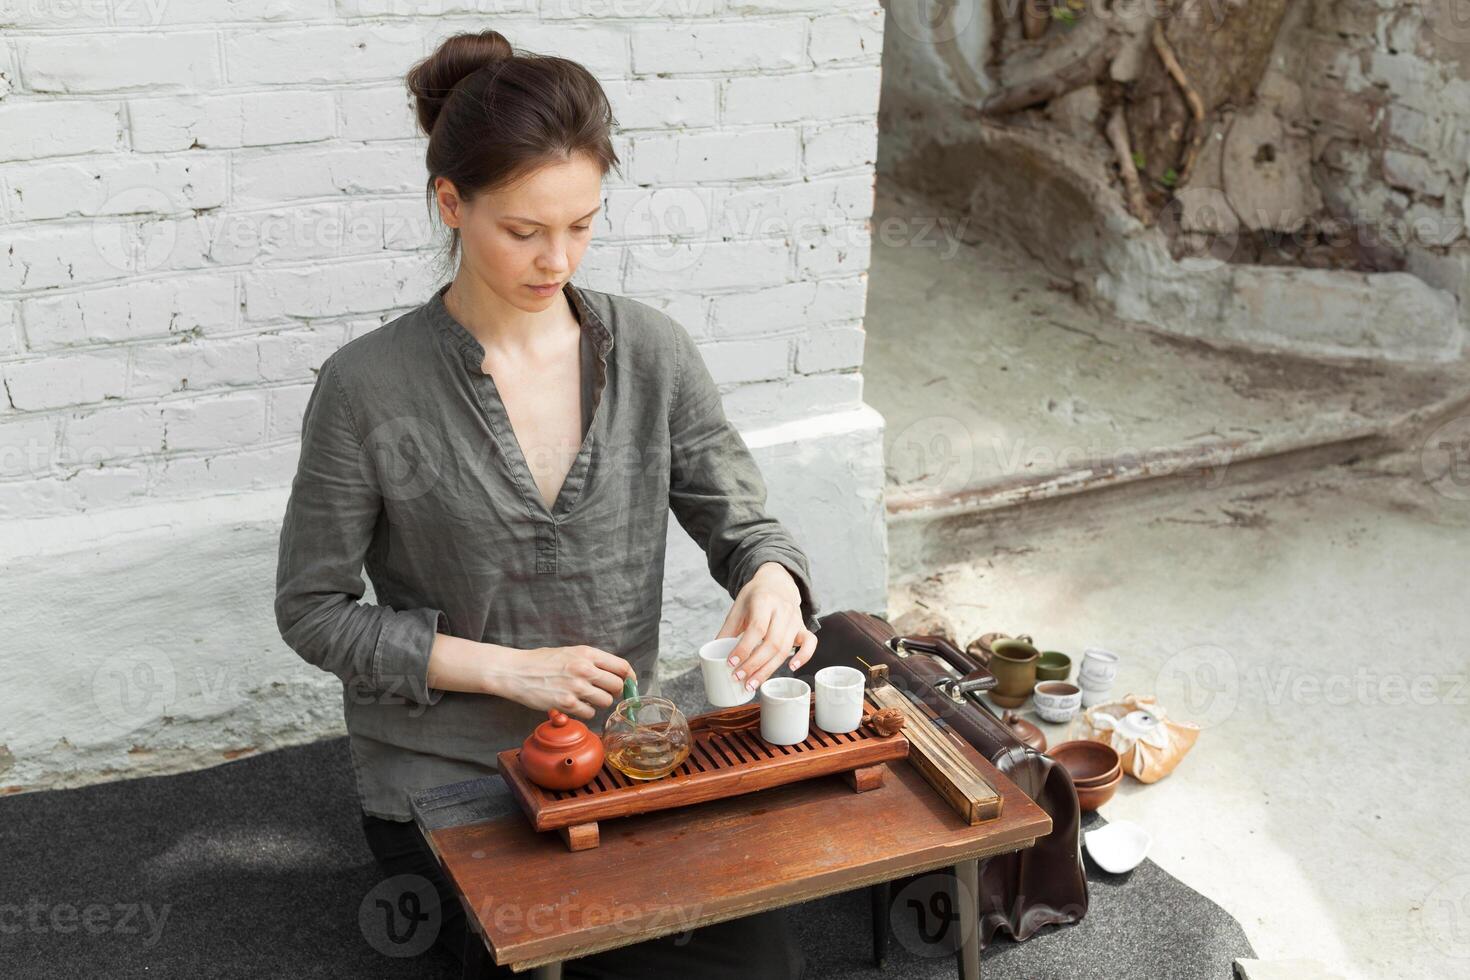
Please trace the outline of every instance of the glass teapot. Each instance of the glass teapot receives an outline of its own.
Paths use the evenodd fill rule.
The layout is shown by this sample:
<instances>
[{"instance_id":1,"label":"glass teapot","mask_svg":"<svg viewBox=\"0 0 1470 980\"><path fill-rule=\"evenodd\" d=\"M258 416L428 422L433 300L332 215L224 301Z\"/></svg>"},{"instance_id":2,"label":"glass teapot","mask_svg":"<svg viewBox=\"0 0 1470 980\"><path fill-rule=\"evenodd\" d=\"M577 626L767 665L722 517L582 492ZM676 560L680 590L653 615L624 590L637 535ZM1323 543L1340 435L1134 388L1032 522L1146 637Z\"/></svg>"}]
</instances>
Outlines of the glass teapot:
<instances>
[{"instance_id":1,"label":"glass teapot","mask_svg":"<svg viewBox=\"0 0 1470 980\"><path fill-rule=\"evenodd\" d=\"M672 701L658 696L637 696L621 700L604 724L603 743L607 763L634 780L650 780L660 778L671 772L688 758L692 744L691 730L685 717Z\"/></svg>"}]
</instances>

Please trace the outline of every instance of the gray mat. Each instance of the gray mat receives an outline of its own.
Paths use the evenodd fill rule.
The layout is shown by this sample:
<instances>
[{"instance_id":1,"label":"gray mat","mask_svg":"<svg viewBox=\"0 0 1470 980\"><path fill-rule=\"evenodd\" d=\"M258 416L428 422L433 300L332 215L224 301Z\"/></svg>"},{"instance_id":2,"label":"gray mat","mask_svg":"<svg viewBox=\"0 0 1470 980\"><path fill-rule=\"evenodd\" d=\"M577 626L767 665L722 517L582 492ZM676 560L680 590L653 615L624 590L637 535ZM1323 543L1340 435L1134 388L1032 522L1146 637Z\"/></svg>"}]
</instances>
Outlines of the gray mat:
<instances>
[{"instance_id":1,"label":"gray mat","mask_svg":"<svg viewBox=\"0 0 1470 980\"><path fill-rule=\"evenodd\" d=\"M73 790L23 794L0 800L0 975L8 978L137 977L445 978L458 976L450 959L434 950L412 958L391 958L378 951L358 923L363 899L381 880L361 834L346 739L331 739L181 775L130 780ZM1079 925L1051 929L1022 944L999 940L984 954L984 975L990 978L1067 978L1228 978L1233 958L1254 955L1238 925L1219 908L1148 862L1126 876L1110 876L1090 866L1091 911ZM954 960L895 937L883 972L872 967L867 891L860 890L797 906L793 917L812 966L812 980L840 977L953 978ZM684 677L668 690L684 705Z\"/></svg>"}]
</instances>

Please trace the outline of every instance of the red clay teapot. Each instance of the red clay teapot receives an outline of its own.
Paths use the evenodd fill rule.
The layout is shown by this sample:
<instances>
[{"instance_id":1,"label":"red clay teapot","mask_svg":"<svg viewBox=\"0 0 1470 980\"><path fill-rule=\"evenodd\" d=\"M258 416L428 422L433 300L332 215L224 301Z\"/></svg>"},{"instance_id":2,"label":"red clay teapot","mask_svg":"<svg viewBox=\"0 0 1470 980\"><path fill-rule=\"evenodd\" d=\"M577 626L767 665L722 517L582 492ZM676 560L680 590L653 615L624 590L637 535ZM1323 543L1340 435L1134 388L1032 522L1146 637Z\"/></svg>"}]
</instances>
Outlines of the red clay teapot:
<instances>
[{"instance_id":1,"label":"red clay teapot","mask_svg":"<svg viewBox=\"0 0 1470 980\"><path fill-rule=\"evenodd\" d=\"M604 747L601 739L590 731L585 724L555 709L550 709L548 721L541 723L523 743L520 754L521 764L529 780L544 788L554 790L578 789L593 780L604 762Z\"/></svg>"}]
</instances>

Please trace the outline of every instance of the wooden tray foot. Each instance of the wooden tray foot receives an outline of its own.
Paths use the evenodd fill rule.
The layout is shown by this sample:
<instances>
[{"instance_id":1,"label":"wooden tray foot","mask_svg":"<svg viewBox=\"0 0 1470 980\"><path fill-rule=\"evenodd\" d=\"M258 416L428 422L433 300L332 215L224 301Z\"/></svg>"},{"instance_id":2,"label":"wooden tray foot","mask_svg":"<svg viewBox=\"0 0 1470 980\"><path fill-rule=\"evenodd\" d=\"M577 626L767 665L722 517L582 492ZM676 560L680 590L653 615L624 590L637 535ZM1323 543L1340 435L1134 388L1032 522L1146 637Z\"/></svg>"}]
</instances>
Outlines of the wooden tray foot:
<instances>
[{"instance_id":1,"label":"wooden tray foot","mask_svg":"<svg viewBox=\"0 0 1470 980\"><path fill-rule=\"evenodd\" d=\"M842 774L844 778L855 792L863 792L881 787L883 783L887 767L883 762L872 766L862 767L847 771Z\"/></svg>"},{"instance_id":2,"label":"wooden tray foot","mask_svg":"<svg viewBox=\"0 0 1470 980\"><path fill-rule=\"evenodd\" d=\"M600 843L600 836L597 822L590 822L558 828L558 832L569 850L578 851L590 849L598 847Z\"/></svg>"}]
</instances>

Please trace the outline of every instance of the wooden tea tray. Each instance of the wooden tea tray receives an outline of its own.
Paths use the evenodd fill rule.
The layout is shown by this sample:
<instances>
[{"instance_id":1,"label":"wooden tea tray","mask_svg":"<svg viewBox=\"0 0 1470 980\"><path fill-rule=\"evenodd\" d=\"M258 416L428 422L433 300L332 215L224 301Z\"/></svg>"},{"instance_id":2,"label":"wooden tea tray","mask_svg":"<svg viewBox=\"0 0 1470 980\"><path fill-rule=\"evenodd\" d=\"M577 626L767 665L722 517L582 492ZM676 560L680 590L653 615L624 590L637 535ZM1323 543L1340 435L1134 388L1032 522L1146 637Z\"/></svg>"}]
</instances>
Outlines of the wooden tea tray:
<instances>
[{"instance_id":1,"label":"wooden tea tray","mask_svg":"<svg viewBox=\"0 0 1470 980\"><path fill-rule=\"evenodd\" d=\"M498 753L499 771L536 831L557 830L570 851L589 849L599 845L598 821L709 801L841 772L855 791L861 792L882 785L886 761L908 757L910 744L901 731L884 736L868 723L877 708L865 702L864 722L854 733L832 734L818 729L813 719L806 741L792 746L771 745L760 738L758 726L731 730L730 719L750 716L751 704L712 712L689 719L693 744L689 758L666 777L648 781L632 780L606 763L590 784L574 791L549 791L529 781L520 762L520 748Z\"/></svg>"}]
</instances>

